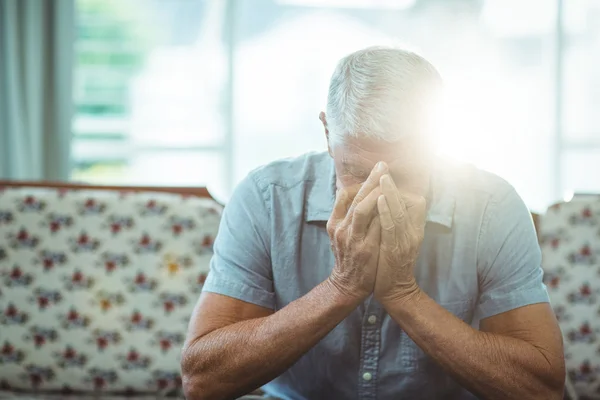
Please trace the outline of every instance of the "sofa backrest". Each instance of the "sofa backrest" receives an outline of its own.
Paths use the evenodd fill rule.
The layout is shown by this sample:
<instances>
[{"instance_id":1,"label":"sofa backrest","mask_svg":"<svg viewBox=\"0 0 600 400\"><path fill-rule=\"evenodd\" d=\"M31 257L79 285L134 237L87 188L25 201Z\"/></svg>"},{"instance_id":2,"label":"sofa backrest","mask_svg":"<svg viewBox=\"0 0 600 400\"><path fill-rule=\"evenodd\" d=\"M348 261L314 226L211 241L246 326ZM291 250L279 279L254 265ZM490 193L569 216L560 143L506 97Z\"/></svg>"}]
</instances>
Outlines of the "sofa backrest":
<instances>
[{"instance_id":1,"label":"sofa backrest","mask_svg":"<svg viewBox=\"0 0 600 400\"><path fill-rule=\"evenodd\" d=\"M0 383L3 388L49 390L154 392L180 386L179 356L189 317L208 271L213 241L217 232L222 207L212 199L194 194L208 195L205 189L184 195L143 191L139 189L109 188L94 189L76 186L38 187L34 185L2 186L0 181Z\"/></svg>"}]
</instances>

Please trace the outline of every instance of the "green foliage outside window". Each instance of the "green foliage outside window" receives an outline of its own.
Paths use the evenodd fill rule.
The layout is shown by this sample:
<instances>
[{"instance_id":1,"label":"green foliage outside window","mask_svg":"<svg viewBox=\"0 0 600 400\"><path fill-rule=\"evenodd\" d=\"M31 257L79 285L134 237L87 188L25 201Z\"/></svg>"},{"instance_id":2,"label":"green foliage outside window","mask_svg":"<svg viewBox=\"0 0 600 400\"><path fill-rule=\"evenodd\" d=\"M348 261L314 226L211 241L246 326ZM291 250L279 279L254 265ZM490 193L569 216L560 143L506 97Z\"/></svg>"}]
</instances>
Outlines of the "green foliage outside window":
<instances>
[{"instance_id":1,"label":"green foliage outside window","mask_svg":"<svg viewBox=\"0 0 600 400\"><path fill-rule=\"evenodd\" d=\"M148 30L149 24L144 23L146 9L141 1L131 0L77 0L77 30L75 66L76 78L75 100L77 113L85 115L104 116L126 116L129 112L128 107L130 81L142 68L153 40L153 34Z\"/></svg>"}]
</instances>

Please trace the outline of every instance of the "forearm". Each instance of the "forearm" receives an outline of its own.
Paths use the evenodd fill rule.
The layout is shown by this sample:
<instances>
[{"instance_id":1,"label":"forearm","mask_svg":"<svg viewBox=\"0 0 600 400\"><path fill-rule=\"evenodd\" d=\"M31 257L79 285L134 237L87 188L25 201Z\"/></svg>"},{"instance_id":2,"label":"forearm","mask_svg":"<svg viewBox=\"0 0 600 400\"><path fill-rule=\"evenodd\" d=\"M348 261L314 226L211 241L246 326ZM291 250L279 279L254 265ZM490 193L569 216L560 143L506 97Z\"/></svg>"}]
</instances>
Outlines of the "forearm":
<instances>
[{"instance_id":1,"label":"forearm","mask_svg":"<svg viewBox=\"0 0 600 400\"><path fill-rule=\"evenodd\" d=\"M557 366L560 362L529 343L515 338L476 330L439 305L423 292L417 290L416 295L403 301L388 302L385 306L389 314L423 351L431 357L445 370L466 388L483 399L562 399L562 385L557 382Z\"/></svg>"},{"instance_id":2,"label":"forearm","mask_svg":"<svg viewBox=\"0 0 600 400\"><path fill-rule=\"evenodd\" d=\"M214 331L190 342L183 351L182 368L187 399L222 399L236 397L247 393L268 382L282 373L323 338L358 305L358 301L347 299L326 280L304 296L271 315L266 317L239 322Z\"/></svg>"}]
</instances>

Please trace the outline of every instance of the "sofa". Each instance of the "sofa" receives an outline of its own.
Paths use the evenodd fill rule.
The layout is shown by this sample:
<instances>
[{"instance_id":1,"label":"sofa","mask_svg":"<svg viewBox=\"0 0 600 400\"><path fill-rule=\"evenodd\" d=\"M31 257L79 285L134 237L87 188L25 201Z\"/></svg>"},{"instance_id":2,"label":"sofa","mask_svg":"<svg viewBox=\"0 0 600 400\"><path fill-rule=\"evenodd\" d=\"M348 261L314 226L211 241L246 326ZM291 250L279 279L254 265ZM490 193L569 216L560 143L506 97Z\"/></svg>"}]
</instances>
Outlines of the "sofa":
<instances>
[{"instance_id":1,"label":"sofa","mask_svg":"<svg viewBox=\"0 0 600 400\"><path fill-rule=\"evenodd\" d=\"M93 397L103 399L181 396L179 357L190 315L208 272L213 240L216 236L222 208L203 188L125 188L61 184L0 182L0 399Z\"/></svg>"},{"instance_id":2,"label":"sofa","mask_svg":"<svg viewBox=\"0 0 600 400\"><path fill-rule=\"evenodd\" d=\"M74 399L95 397L100 400L141 398L182 397L179 358L189 316L207 275L222 208L204 188L112 187L58 183L0 182L0 399ZM600 285L600 201L595 197L555 205L542 215L533 215L542 248L546 284L565 339L569 398L600 398Z\"/></svg>"},{"instance_id":3,"label":"sofa","mask_svg":"<svg viewBox=\"0 0 600 400\"><path fill-rule=\"evenodd\" d=\"M600 196L577 196L570 201L554 204L539 218L538 226L543 258L544 278L554 310L563 333L566 363L571 392L581 399L600 399Z\"/></svg>"}]
</instances>

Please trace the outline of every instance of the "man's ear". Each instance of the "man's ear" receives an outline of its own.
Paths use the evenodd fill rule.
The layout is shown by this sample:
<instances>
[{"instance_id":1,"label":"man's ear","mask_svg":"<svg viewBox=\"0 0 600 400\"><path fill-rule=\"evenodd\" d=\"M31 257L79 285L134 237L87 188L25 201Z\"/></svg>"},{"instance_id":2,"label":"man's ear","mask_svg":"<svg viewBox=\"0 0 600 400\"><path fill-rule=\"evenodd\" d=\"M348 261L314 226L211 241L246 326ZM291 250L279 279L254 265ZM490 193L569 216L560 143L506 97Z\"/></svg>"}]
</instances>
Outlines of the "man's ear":
<instances>
[{"instance_id":1,"label":"man's ear","mask_svg":"<svg viewBox=\"0 0 600 400\"><path fill-rule=\"evenodd\" d=\"M332 151L329 140L329 132L327 124L326 116L325 112L321 111L319 115L319 118L323 125L326 137L328 149L328 153L333 157Z\"/></svg>"},{"instance_id":2,"label":"man's ear","mask_svg":"<svg viewBox=\"0 0 600 400\"><path fill-rule=\"evenodd\" d=\"M319 114L319 118L323 125L325 132L327 139L329 134L327 123L326 116L325 112L321 111Z\"/></svg>"}]
</instances>

